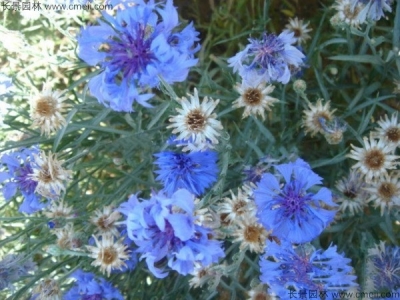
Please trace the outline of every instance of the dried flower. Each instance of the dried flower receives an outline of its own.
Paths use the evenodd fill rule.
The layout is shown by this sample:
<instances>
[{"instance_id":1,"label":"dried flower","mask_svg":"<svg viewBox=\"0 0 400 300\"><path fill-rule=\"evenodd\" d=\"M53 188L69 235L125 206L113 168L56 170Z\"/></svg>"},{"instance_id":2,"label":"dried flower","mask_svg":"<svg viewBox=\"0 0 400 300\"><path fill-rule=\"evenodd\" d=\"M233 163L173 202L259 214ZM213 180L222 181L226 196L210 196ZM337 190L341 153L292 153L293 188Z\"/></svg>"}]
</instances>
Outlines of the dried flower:
<instances>
[{"instance_id":1,"label":"dried flower","mask_svg":"<svg viewBox=\"0 0 400 300\"><path fill-rule=\"evenodd\" d=\"M364 189L366 185L361 174L355 170L351 170L348 176L340 180L336 184L336 188L343 194L335 200L340 204L339 210L343 212L349 210L350 214L353 215L356 213L361 213L364 205L368 196Z\"/></svg>"},{"instance_id":2,"label":"dried flower","mask_svg":"<svg viewBox=\"0 0 400 300\"><path fill-rule=\"evenodd\" d=\"M378 120L379 127L376 132L373 133L374 136L381 139L387 143L387 145L388 145L394 149L400 145L400 124L398 120L398 113L394 112L391 117L391 120L386 114L384 120L382 117L379 122Z\"/></svg>"},{"instance_id":3,"label":"dried flower","mask_svg":"<svg viewBox=\"0 0 400 300\"><path fill-rule=\"evenodd\" d=\"M305 129L305 133L309 133L313 136L318 133L324 133L324 129L322 123L321 125L321 120L330 121L333 119L333 114L335 110L330 110L330 103L328 100L323 106L322 103L323 99L318 99L316 105L308 103L308 110L304 110L304 116L302 125Z\"/></svg>"},{"instance_id":4,"label":"dried flower","mask_svg":"<svg viewBox=\"0 0 400 300\"><path fill-rule=\"evenodd\" d=\"M119 234L118 230L116 226L116 223L121 216L120 213L111 206L104 206L102 211L97 209L94 213L95 213L95 216L92 216L90 220L96 227L96 232L97 232L102 235L108 233L115 236L118 236Z\"/></svg>"},{"instance_id":5,"label":"dried flower","mask_svg":"<svg viewBox=\"0 0 400 300\"><path fill-rule=\"evenodd\" d=\"M36 187L35 192L36 192L44 197L51 199L55 199L59 198L60 194L66 189L65 185L70 179L71 171L63 169L62 165L63 161L59 161L56 154L49 152L47 156L44 151L40 151L40 155L35 155L35 162L36 167L31 175L31 179L38 183Z\"/></svg>"},{"instance_id":6,"label":"dried flower","mask_svg":"<svg viewBox=\"0 0 400 300\"><path fill-rule=\"evenodd\" d=\"M275 87L271 85L266 86L265 82L263 82L259 76L254 78L251 80L243 80L240 86L238 83L235 88L241 95L238 99L233 102L233 107L239 108L241 107L245 107L243 118L247 117L250 115L254 116L259 115L265 120L265 110L271 111L271 107L274 103L279 101L278 99L268 96L271 92L272 93Z\"/></svg>"},{"instance_id":7,"label":"dried flower","mask_svg":"<svg viewBox=\"0 0 400 300\"><path fill-rule=\"evenodd\" d=\"M400 207L400 181L398 175L386 174L371 184L372 185L364 189L369 192L370 196L367 202L373 202L376 208L380 207L382 216L386 211L390 211L393 206Z\"/></svg>"},{"instance_id":8,"label":"dried flower","mask_svg":"<svg viewBox=\"0 0 400 300\"><path fill-rule=\"evenodd\" d=\"M289 22L286 26L287 29L284 30L284 32L291 33L293 33L296 40L296 43L300 45L303 43L307 40L311 38L309 34L308 33L312 31L312 30L308 28L309 22L305 23L301 20L299 20L296 16L294 19L290 18Z\"/></svg>"},{"instance_id":9,"label":"dried flower","mask_svg":"<svg viewBox=\"0 0 400 300\"><path fill-rule=\"evenodd\" d=\"M381 176L389 174L387 172L388 169L395 169L397 164L398 163L394 161L399 157L391 154L391 148L381 139L377 140L370 136L369 139L366 137L364 137L364 147L362 148L356 147L351 144L351 146L353 149L347 156L358 161L352 168L360 171L366 178L367 182L371 182L373 179L378 180Z\"/></svg>"},{"instance_id":10,"label":"dried flower","mask_svg":"<svg viewBox=\"0 0 400 300\"><path fill-rule=\"evenodd\" d=\"M265 244L270 232L267 232L263 225L258 222L257 218L253 215L247 213L238 221L236 221L237 227L236 231L232 234L237 238L233 242L240 242L240 250L242 251L248 249L252 252L258 253L262 253L264 250Z\"/></svg>"},{"instance_id":11,"label":"dried flower","mask_svg":"<svg viewBox=\"0 0 400 300\"><path fill-rule=\"evenodd\" d=\"M219 100L214 101L213 99L206 97L200 105L197 89L195 87L193 96L189 94L190 98L190 102L184 96L180 101L183 109L177 108L178 115L170 118L169 120L172 124L166 128L174 128L172 134L179 133L179 135L175 140L185 140L195 145L198 150L204 150L208 148L214 148L214 144L218 144L218 140L217 137L221 135L218 131L223 129L221 123L216 119L216 115L213 111L219 103ZM183 151L189 150L189 146L184 146ZM210 143L207 142L208 139Z\"/></svg>"},{"instance_id":12,"label":"dried flower","mask_svg":"<svg viewBox=\"0 0 400 300\"><path fill-rule=\"evenodd\" d=\"M129 256L127 252L127 245L123 245L121 241L115 241L113 236L109 234L101 235L101 239L93 235L96 245L97 246L86 246L91 253L90 256L95 259L92 263L92 265L100 267L101 272L105 272L110 276L111 271L114 269L122 269L126 264L124 261L129 259Z\"/></svg>"},{"instance_id":13,"label":"dried flower","mask_svg":"<svg viewBox=\"0 0 400 300\"><path fill-rule=\"evenodd\" d=\"M64 94L68 91L52 91L49 84L44 84L42 92L31 100L31 117L33 121L32 127L33 126L41 129L41 134L44 134L49 137L51 133L56 131L66 124L66 120L62 115L65 109L65 104L63 103L67 98Z\"/></svg>"}]
</instances>

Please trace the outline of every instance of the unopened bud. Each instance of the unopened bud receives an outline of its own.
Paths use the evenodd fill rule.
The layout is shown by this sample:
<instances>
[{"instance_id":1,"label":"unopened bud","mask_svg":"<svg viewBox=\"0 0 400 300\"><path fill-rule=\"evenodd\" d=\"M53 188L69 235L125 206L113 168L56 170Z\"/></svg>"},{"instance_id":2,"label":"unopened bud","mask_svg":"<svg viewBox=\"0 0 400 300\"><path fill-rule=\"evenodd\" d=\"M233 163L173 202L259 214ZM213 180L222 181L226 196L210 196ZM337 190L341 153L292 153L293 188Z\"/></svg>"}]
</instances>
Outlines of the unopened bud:
<instances>
[{"instance_id":1,"label":"unopened bud","mask_svg":"<svg viewBox=\"0 0 400 300\"><path fill-rule=\"evenodd\" d=\"M299 94L300 94L304 93L307 87L307 85L305 81L303 80L299 79L295 81L294 80L293 87L294 91Z\"/></svg>"}]
</instances>

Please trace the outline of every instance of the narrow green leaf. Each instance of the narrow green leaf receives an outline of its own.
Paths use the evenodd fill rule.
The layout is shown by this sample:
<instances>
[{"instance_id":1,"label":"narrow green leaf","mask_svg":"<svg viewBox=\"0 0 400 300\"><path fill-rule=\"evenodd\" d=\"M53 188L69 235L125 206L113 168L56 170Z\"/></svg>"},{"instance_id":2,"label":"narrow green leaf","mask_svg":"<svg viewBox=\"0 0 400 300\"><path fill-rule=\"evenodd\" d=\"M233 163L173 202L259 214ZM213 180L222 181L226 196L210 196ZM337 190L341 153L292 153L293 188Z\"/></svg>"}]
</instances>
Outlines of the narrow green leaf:
<instances>
[{"instance_id":1,"label":"narrow green leaf","mask_svg":"<svg viewBox=\"0 0 400 300\"><path fill-rule=\"evenodd\" d=\"M335 56L332 56L328 58L332 60L344 61L355 62L364 63L379 64L383 64L383 61L379 58L375 56L371 55L339 55Z\"/></svg>"}]
</instances>

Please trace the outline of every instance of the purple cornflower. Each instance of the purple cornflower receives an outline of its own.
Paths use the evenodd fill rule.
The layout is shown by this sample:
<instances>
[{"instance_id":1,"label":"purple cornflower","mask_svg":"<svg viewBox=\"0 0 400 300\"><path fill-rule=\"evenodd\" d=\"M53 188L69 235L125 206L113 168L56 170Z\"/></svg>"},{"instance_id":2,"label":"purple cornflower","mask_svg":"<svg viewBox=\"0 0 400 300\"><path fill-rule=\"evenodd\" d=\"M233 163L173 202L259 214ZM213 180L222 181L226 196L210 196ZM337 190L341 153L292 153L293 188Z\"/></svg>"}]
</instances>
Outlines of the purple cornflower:
<instances>
[{"instance_id":1,"label":"purple cornflower","mask_svg":"<svg viewBox=\"0 0 400 300\"><path fill-rule=\"evenodd\" d=\"M40 154L38 147L32 147L30 148L23 148L17 151L10 152L2 155L0 161L0 189L2 192L4 197L7 201L14 197L18 191L19 191L25 199L19 208L19 211L30 214L35 212L45 207L45 204L40 202L40 195L34 192L38 183L30 178L33 173L33 169L34 155Z\"/></svg>"},{"instance_id":2,"label":"purple cornflower","mask_svg":"<svg viewBox=\"0 0 400 300\"><path fill-rule=\"evenodd\" d=\"M321 178L311 170L310 166L301 159L297 159L294 163L281 164L274 167L280 174L274 175L270 173L265 173L254 192L255 201L258 208L258 217L261 223L265 226L267 230L272 230L274 235L281 239L286 239L293 243L303 243L308 242L317 237L332 220L337 210L330 210L326 209L327 205L334 207L337 206L332 200L331 192L326 188L322 188L316 193L307 191L315 185L321 183ZM284 183L280 183L282 176Z\"/></svg>"},{"instance_id":3,"label":"purple cornflower","mask_svg":"<svg viewBox=\"0 0 400 300\"><path fill-rule=\"evenodd\" d=\"M358 285L354 282L357 276L351 275L354 271L350 265L351 260L337 253L336 246L331 246L326 250L316 250L309 244L300 245L294 249L292 245L286 241L282 241L280 245L274 242L267 242L265 249L265 253L260 259L260 269L261 273L260 280L269 286L271 291L281 297L281 299L289 299L290 289L294 289L298 291L305 290L310 291L314 290L318 296L323 291L330 293L345 290Z\"/></svg>"},{"instance_id":4,"label":"purple cornflower","mask_svg":"<svg viewBox=\"0 0 400 300\"><path fill-rule=\"evenodd\" d=\"M128 236L138 247L137 252L141 254L141 259L145 258L149 269L157 278L163 278L167 276L169 270L176 270L179 274L186 275L193 272L195 263L205 267L215 262L224 255L220 242L209 238L212 234L211 230L195 223L194 210L194 196L188 191L184 189L180 189L170 197L166 197L162 192L152 194L150 200L139 202L136 195L132 195L127 202L123 203L120 207L120 212L127 216L126 223Z\"/></svg>"},{"instance_id":5,"label":"purple cornflower","mask_svg":"<svg viewBox=\"0 0 400 300\"><path fill-rule=\"evenodd\" d=\"M386 11L391 12L392 10L390 5L392 4L392 0L351 0L352 6L353 11L357 5L357 4L362 3L364 6L360 12L357 17L360 22L361 23L365 22L366 18L371 20L376 21L380 19L385 16L383 11Z\"/></svg>"},{"instance_id":6,"label":"purple cornflower","mask_svg":"<svg viewBox=\"0 0 400 300\"><path fill-rule=\"evenodd\" d=\"M381 244L375 246L375 248L369 249L368 255L367 272L369 276L368 281L370 284L369 288L372 290L383 290L392 291L400 288L400 247L396 246L388 246L383 242L379 243Z\"/></svg>"},{"instance_id":7,"label":"purple cornflower","mask_svg":"<svg viewBox=\"0 0 400 300\"><path fill-rule=\"evenodd\" d=\"M217 179L218 172L217 159L217 154L215 151L205 150L207 151L184 153L180 153L168 151L165 151L155 154L157 158L154 163L160 168L154 173L158 174L156 179L164 183L164 190L168 196L170 196L179 189L182 188L186 189L197 196L202 195L206 189L210 187Z\"/></svg>"},{"instance_id":8,"label":"purple cornflower","mask_svg":"<svg viewBox=\"0 0 400 300\"><path fill-rule=\"evenodd\" d=\"M132 105L135 101L146 107L152 107L147 102L154 94L147 92L151 88L160 86L159 76L168 83L181 82L185 80L191 67L198 63L193 54L199 50L200 46L196 44L198 32L190 24L180 31L176 28L179 24L177 11L171 0L167 0L165 4L141 1L132 6L126 4L123 9L117 9L115 17L103 12L104 21L99 19L99 26L91 26L83 29L78 37L78 56L88 64L94 66L100 66L101 72L90 80L89 85L90 92L104 105L116 111L122 111L129 112L133 111Z\"/></svg>"},{"instance_id":9,"label":"purple cornflower","mask_svg":"<svg viewBox=\"0 0 400 300\"><path fill-rule=\"evenodd\" d=\"M235 73L238 71L241 77L246 80L252 76L255 72L260 76L264 77L266 82L278 81L285 84L289 82L291 76L290 67L299 67L303 62L304 54L293 45L296 41L293 33L282 32L279 36L272 34L264 33L260 39L249 38L250 45L249 43L244 50L238 53L233 57L228 60L230 67L233 67Z\"/></svg>"},{"instance_id":10,"label":"purple cornflower","mask_svg":"<svg viewBox=\"0 0 400 300\"><path fill-rule=\"evenodd\" d=\"M103 278L97 278L93 273L85 272L81 270L77 270L70 276L77 280L76 281L74 286L64 295L63 300L87 300L91 299L96 300L122 300L124 299L119 290L114 287L107 281Z\"/></svg>"}]
</instances>

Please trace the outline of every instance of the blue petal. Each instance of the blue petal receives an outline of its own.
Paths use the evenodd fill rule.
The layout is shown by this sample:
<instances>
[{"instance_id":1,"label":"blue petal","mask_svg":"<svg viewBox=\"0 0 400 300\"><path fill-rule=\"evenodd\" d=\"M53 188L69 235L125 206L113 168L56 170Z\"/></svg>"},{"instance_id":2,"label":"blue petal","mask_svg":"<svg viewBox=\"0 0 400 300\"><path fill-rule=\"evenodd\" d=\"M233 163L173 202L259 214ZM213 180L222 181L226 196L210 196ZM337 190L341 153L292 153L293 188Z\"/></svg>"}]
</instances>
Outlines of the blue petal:
<instances>
[{"instance_id":1,"label":"blue petal","mask_svg":"<svg viewBox=\"0 0 400 300\"><path fill-rule=\"evenodd\" d=\"M182 241L186 241L190 239L193 235L194 233L194 229L193 218L185 215L179 214L172 214L168 216L168 220L174 230L174 235L180 239Z\"/></svg>"}]
</instances>

